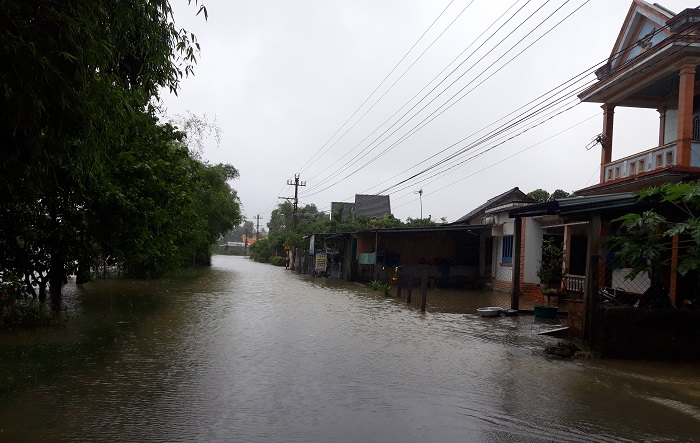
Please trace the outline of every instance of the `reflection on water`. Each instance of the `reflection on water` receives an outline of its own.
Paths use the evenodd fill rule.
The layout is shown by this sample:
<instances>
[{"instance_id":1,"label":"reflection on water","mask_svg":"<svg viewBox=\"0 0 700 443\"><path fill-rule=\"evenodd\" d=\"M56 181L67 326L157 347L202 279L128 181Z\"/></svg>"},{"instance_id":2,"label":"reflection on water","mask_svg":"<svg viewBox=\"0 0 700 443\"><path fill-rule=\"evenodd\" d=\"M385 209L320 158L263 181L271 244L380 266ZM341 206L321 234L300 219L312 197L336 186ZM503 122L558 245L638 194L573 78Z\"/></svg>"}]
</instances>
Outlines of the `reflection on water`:
<instances>
[{"instance_id":1,"label":"reflection on water","mask_svg":"<svg viewBox=\"0 0 700 443\"><path fill-rule=\"evenodd\" d=\"M700 366L696 364L551 360L540 352L553 339L532 334L532 316L485 319L472 314L473 293L433 295L426 314L359 284L299 276L281 268L254 263L239 257L215 257L214 266L195 279L160 282L122 281L95 282L83 288L67 287L68 317L61 326L49 330L16 332L0 335L0 441L436 441L539 442L700 441Z\"/></svg>"}]
</instances>

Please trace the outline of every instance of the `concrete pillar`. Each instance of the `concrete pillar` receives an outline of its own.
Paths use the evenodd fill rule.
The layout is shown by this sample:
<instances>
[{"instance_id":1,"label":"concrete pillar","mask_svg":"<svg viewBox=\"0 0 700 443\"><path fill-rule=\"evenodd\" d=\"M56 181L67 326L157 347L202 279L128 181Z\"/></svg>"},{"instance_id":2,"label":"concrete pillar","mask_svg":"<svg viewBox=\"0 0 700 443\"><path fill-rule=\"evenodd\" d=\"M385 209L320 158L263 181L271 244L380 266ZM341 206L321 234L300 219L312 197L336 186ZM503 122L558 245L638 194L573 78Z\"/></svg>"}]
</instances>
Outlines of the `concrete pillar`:
<instances>
[{"instance_id":1,"label":"concrete pillar","mask_svg":"<svg viewBox=\"0 0 700 443\"><path fill-rule=\"evenodd\" d=\"M566 275L568 269L570 269L571 251L571 245L572 233L573 231L572 226L567 224L568 225L564 225L564 243L563 241L564 258L563 267L564 275ZM568 278L564 282L565 288L563 289L568 289Z\"/></svg>"},{"instance_id":2,"label":"concrete pillar","mask_svg":"<svg viewBox=\"0 0 700 443\"><path fill-rule=\"evenodd\" d=\"M521 282L521 272L522 268L521 263L522 252L521 249L523 233L523 222L522 218L518 217L514 219L514 236L513 255L512 282L511 309L519 309L519 301L521 292L520 288Z\"/></svg>"},{"instance_id":3,"label":"concrete pillar","mask_svg":"<svg viewBox=\"0 0 700 443\"><path fill-rule=\"evenodd\" d=\"M679 86L678 107L678 121L677 144L678 151L677 156L677 164L685 166L690 166L691 154L691 150L694 88L695 76L695 64L686 64L681 67L679 75L680 82Z\"/></svg>"},{"instance_id":4,"label":"concrete pillar","mask_svg":"<svg viewBox=\"0 0 700 443\"><path fill-rule=\"evenodd\" d=\"M603 138L601 148L600 184L605 181L605 165L611 162L612 156L613 127L614 119L614 111L615 105L609 104L605 104L600 107L603 109L603 133L602 131Z\"/></svg>"},{"instance_id":5,"label":"concrete pillar","mask_svg":"<svg viewBox=\"0 0 700 443\"><path fill-rule=\"evenodd\" d=\"M659 130L658 145L660 146L665 144L665 130L666 114L666 110L665 108L656 109L658 113L659 111Z\"/></svg>"}]
</instances>

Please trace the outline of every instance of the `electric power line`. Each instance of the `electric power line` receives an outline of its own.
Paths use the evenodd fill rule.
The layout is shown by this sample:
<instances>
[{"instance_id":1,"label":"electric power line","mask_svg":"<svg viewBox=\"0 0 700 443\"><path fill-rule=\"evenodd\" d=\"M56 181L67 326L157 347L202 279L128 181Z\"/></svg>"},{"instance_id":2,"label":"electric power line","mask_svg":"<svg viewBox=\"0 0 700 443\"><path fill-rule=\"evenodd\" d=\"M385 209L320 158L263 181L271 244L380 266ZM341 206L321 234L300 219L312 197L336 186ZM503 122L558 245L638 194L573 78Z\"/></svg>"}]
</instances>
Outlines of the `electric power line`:
<instances>
[{"instance_id":1,"label":"electric power line","mask_svg":"<svg viewBox=\"0 0 700 443\"><path fill-rule=\"evenodd\" d=\"M419 38L404 55L384 78L380 83L361 104L353 113L322 147L317 150L311 157L299 170L299 174L318 160L327 150L320 154L314 161L314 157L321 152L326 145L335 137L362 108L386 81L397 68L428 32L454 1L455 0L451 0L438 16L423 33ZM329 150L335 143L328 148Z\"/></svg>"},{"instance_id":2,"label":"electric power line","mask_svg":"<svg viewBox=\"0 0 700 443\"><path fill-rule=\"evenodd\" d=\"M409 137L414 134L428 123L436 118L465 97L477 87L472 89L450 104L444 110L440 109L452 100L468 86L475 81L491 67L500 60L524 40L520 40L470 82L450 97L450 99L431 113L407 133L374 157L352 171L319 190L304 195L307 197L321 192L347 179L393 149ZM587 0L530 44L496 71L492 73L485 79L476 86L483 84L489 78L512 61L530 47L562 23L591 0ZM526 37L530 35L567 3L564 3L542 21L526 35ZM397 128L382 141L382 143L413 119L419 113L417 113ZM455 80L437 96L417 112L419 112L423 110L451 86L457 81ZM534 11L521 25L537 12L538 11ZM310 191L317 187L320 183L310 189ZM336 175L342 169L335 172ZM506 40L504 38L499 44ZM351 165L349 163L345 169Z\"/></svg>"}]
</instances>

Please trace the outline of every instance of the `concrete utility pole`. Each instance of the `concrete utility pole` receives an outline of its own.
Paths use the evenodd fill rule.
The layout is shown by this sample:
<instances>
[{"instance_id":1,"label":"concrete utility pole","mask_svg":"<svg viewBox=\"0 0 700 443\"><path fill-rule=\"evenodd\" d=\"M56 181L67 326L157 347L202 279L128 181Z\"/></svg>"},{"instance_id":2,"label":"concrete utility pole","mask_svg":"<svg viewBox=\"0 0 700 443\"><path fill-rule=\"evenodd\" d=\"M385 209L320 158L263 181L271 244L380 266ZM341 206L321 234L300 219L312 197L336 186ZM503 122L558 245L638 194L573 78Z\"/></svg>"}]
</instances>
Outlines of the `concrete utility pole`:
<instances>
[{"instance_id":1,"label":"concrete utility pole","mask_svg":"<svg viewBox=\"0 0 700 443\"><path fill-rule=\"evenodd\" d=\"M256 240L258 239L259 235L259 223L262 218L260 215L261 214L257 214L256 218L255 216L256 222Z\"/></svg>"},{"instance_id":2,"label":"concrete utility pole","mask_svg":"<svg viewBox=\"0 0 700 443\"><path fill-rule=\"evenodd\" d=\"M301 186L306 186L306 182L299 180L300 176L296 173L293 181L288 179L287 184L295 187L295 190L293 202L293 231L296 232L297 219L298 199L298 188Z\"/></svg>"}]
</instances>

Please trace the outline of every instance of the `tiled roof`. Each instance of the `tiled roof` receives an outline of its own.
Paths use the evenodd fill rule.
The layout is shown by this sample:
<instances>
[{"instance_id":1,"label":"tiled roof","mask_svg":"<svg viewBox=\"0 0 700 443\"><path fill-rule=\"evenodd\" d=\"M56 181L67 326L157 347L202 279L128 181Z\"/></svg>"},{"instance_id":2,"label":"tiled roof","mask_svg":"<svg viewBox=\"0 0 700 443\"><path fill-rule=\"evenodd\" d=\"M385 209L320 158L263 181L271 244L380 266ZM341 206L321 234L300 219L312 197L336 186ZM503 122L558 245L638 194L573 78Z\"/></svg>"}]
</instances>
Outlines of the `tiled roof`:
<instances>
[{"instance_id":1,"label":"tiled roof","mask_svg":"<svg viewBox=\"0 0 700 443\"><path fill-rule=\"evenodd\" d=\"M355 207L356 215L366 215L372 217L382 218L386 214L391 215L390 196L388 195L375 195L355 194Z\"/></svg>"},{"instance_id":2,"label":"tiled roof","mask_svg":"<svg viewBox=\"0 0 700 443\"><path fill-rule=\"evenodd\" d=\"M486 201L486 202L452 223L469 223L474 217L488 209L499 205L509 201L529 201L534 202L536 201L521 191L517 186L509 190Z\"/></svg>"}]
</instances>

